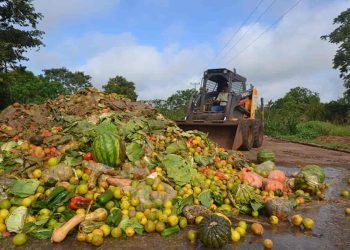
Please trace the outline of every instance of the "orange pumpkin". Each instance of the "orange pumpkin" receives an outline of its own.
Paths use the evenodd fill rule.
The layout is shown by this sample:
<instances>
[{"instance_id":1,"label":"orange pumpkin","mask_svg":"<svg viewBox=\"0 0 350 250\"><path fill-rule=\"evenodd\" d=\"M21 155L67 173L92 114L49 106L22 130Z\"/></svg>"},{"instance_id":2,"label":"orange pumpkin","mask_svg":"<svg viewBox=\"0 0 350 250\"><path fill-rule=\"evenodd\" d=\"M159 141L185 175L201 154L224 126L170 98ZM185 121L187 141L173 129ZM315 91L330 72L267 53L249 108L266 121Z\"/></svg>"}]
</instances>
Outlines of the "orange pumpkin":
<instances>
[{"instance_id":1,"label":"orange pumpkin","mask_svg":"<svg viewBox=\"0 0 350 250\"><path fill-rule=\"evenodd\" d=\"M281 183L284 183L287 179L287 178L284 172L280 170L274 170L270 172L268 176L268 179L277 181Z\"/></svg>"},{"instance_id":2,"label":"orange pumpkin","mask_svg":"<svg viewBox=\"0 0 350 250\"><path fill-rule=\"evenodd\" d=\"M281 182L273 180L267 179L265 182L265 191L271 192L270 191L276 192L274 191L278 190L284 191L284 186Z\"/></svg>"}]
</instances>

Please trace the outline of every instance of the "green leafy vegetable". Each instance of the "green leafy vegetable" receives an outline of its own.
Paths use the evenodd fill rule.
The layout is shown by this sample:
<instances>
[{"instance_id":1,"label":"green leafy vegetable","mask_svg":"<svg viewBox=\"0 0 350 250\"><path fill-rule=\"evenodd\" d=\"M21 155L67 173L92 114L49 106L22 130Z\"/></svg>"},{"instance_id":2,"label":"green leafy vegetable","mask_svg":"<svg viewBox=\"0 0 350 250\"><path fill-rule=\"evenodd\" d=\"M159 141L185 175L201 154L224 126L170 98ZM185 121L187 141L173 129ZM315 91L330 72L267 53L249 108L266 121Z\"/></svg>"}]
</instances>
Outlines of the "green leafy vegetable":
<instances>
[{"instance_id":1,"label":"green leafy vegetable","mask_svg":"<svg viewBox=\"0 0 350 250\"><path fill-rule=\"evenodd\" d=\"M167 146L166 151L169 154L173 154L181 151L185 151L187 150L187 146L185 141L183 140L178 140L180 141L176 141Z\"/></svg>"},{"instance_id":2,"label":"green leafy vegetable","mask_svg":"<svg viewBox=\"0 0 350 250\"><path fill-rule=\"evenodd\" d=\"M132 143L127 144L126 149L126 154L129 160L132 161L136 161L140 159L144 154L145 153L143 147L139 143L135 142L130 142Z\"/></svg>"},{"instance_id":3,"label":"green leafy vegetable","mask_svg":"<svg viewBox=\"0 0 350 250\"><path fill-rule=\"evenodd\" d=\"M199 164L199 166L206 166L213 162L213 161L212 157L208 156L203 156L197 155L199 156L195 156L194 159L197 164Z\"/></svg>"},{"instance_id":4,"label":"green leafy vegetable","mask_svg":"<svg viewBox=\"0 0 350 250\"><path fill-rule=\"evenodd\" d=\"M194 196L192 194L187 197L183 199L179 198L174 198L172 201L173 206L176 208L176 212L177 214L181 214L184 207L188 205L193 205L194 200Z\"/></svg>"},{"instance_id":5,"label":"green leafy vegetable","mask_svg":"<svg viewBox=\"0 0 350 250\"><path fill-rule=\"evenodd\" d=\"M22 231L27 234L29 234L33 237L41 240L44 239L48 239L51 237L53 230L48 228L44 228L45 224L48 222L49 218L50 217L33 222L29 222L25 224Z\"/></svg>"},{"instance_id":6,"label":"green leafy vegetable","mask_svg":"<svg viewBox=\"0 0 350 250\"><path fill-rule=\"evenodd\" d=\"M27 215L27 208L23 206L20 206L10 213L11 214L7 217L5 222L6 224L7 231L19 233L22 229L24 225L25 219Z\"/></svg>"},{"instance_id":7,"label":"green leafy vegetable","mask_svg":"<svg viewBox=\"0 0 350 250\"><path fill-rule=\"evenodd\" d=\"M164 166L167 172L167 176L173 180L177 185L182 186L190 182L193 176L193 175L198 172L180 156L178 155L173 154L169 154L164 157L161 160L162 165Z\"/></svg>"},{"instance_id":8,"label":"green leafy vegetable","mask_svg":"<svg viewBox=\"0 0 350 250\"><path fill-rule=\"evenodd\" d=\"M38 180L30 179L23 179L21 180L16 180L12 185L9 190L9 192L15 196L17 196L23 198L27 197L34 194L40 183Z\"/></svg>"},{"instance_id":9,"label":"green leafy vegetable","mask_svg":"<svg viewBox=\"0 0 350 250\"><path fill-rule=\"evenodd\" d=\"M116 125L113 124L110 119L106 119L100 123L96 128L96 135L104 134L108 133L117 134L117 129Z\"/></svg>"},{"instance_id":10,"label":"green leafy vegetable","mask_svg":"<svg viewBox=\"0 0 350 250\"><path fill-rule=\"evenodd\" d=\"M203 205L208 208L209 208L211 204L210 205L211 198L211 194L210 190L206 189L207 190L204 190L198 195L198 199L202 205Z\"/></svg>"},{"instance_id":11,"label":"green leafy vegetable","mask_svg":"<svg viewBox=\"0 0 350 250\"><path fill-rule=\"evenodd\" d=\"M125 231L127 227L133 227L136 233L141 235L144 229L142 225L138 222L136 220L130 219L127 217L123 217L123 218L119 224L119 226L125 233Z\"/></svg>"}]
</instances>

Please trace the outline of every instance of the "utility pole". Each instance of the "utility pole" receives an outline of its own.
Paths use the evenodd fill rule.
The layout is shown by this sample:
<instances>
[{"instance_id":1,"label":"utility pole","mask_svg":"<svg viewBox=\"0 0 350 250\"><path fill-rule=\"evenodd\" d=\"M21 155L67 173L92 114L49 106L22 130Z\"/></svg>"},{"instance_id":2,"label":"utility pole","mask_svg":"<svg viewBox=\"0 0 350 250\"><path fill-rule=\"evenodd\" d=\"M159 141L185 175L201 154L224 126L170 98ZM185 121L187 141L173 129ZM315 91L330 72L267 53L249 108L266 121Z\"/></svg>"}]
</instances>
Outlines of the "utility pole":
<instances>
[{"instance_id":1,"label":"utility pole","mask_svg":"<svg viewBox=\"0 0 350 250\"><path fill-rule=\"evenodd\" d=\"M200 83L198 82L191 82L190 85L193 85L195 90L197 90L197 84L199 87Z\"/></svg>"}]
</instances>

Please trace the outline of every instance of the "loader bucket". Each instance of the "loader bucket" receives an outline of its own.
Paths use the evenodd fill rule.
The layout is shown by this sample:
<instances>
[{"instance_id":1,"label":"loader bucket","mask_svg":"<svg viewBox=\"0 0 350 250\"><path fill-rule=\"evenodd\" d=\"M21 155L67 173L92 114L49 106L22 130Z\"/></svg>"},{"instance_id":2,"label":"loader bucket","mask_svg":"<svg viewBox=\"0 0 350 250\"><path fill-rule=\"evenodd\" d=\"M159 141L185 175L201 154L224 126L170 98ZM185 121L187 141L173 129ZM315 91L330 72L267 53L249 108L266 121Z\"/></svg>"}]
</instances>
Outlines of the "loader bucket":
<instances>
[{"instance_id":1,"label":"loader bucket","mask_svg":"<svg viewBox=\"0 0 350 250\"><path fill-rule=\"evenodd\" d=\"M177 125L182 129L186 131L187 130L196 130L201 131L208 134L209 138L217 143L222 147L226 149L231 149L236 150L241 146L243 141L242 136L240 123L236 122L225 122L221 123L207 122L195 122L177 121Z\"/></svg>"}]
</instances>

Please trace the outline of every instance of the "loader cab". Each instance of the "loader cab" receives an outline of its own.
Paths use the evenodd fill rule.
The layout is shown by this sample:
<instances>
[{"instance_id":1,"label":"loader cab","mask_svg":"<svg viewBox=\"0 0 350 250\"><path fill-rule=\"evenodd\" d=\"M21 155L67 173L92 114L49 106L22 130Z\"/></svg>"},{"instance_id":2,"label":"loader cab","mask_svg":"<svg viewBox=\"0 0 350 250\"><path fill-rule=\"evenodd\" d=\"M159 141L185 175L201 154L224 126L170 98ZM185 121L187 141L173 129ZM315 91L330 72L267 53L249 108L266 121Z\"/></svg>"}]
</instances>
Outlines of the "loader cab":
<instances>
[{"instance_id":1,"label":"loader cab","mask_svg":"<svg viewBox=\"0 0 350 250\"><path fill-rule=\"evenodd\" d=\"M237 74L235 71L236 70L232 71L225 68L221 68L217 69L210 69L204 72L200 97L196 106L201 110L205 112L221 112L225 113L226 109L230 108L231 104L238 105L240 99L242 94L246 91L246 78ZM224 102L216 101L221 92L227 92L227 97L226 106Z\"/></svg>"}]
</instances>

